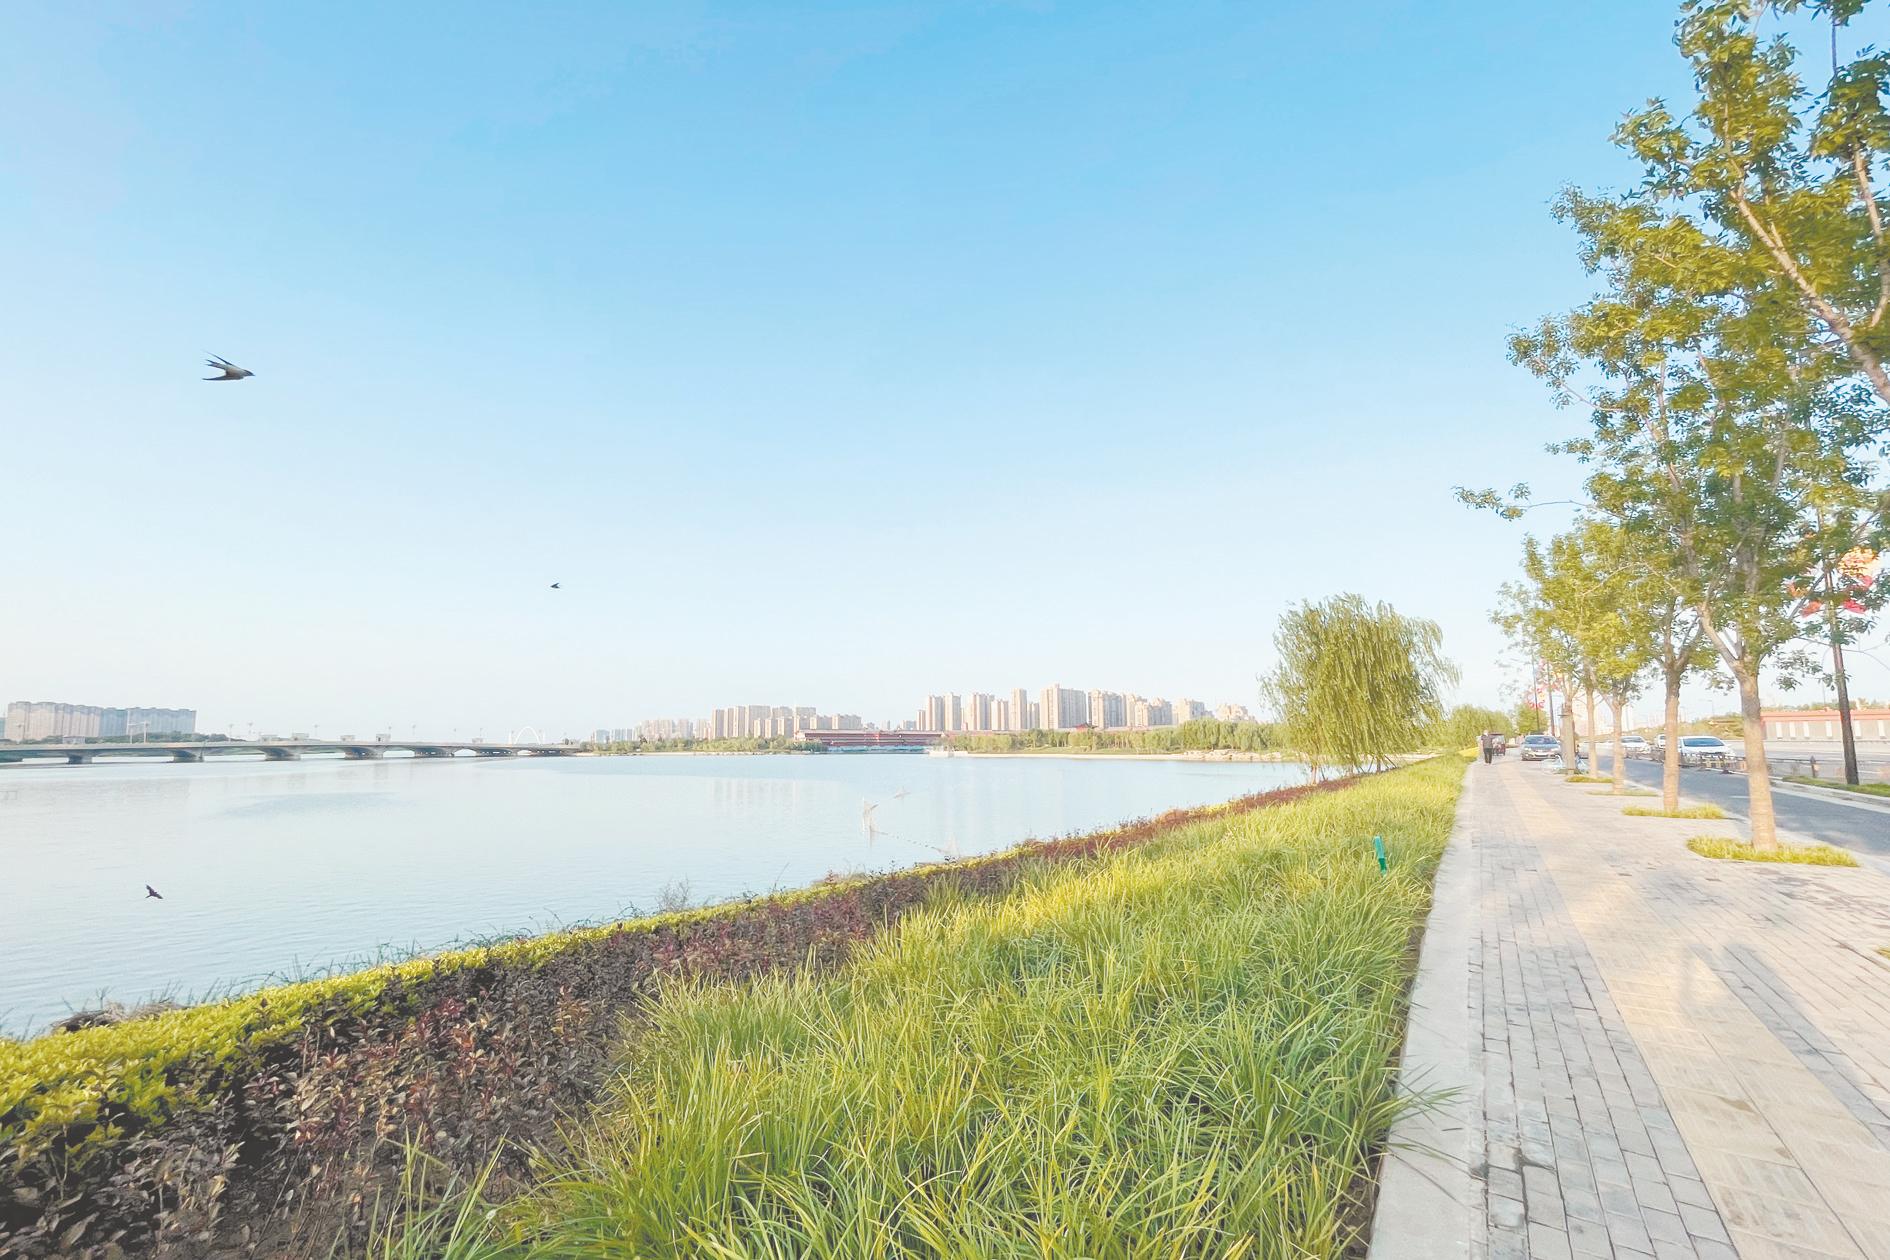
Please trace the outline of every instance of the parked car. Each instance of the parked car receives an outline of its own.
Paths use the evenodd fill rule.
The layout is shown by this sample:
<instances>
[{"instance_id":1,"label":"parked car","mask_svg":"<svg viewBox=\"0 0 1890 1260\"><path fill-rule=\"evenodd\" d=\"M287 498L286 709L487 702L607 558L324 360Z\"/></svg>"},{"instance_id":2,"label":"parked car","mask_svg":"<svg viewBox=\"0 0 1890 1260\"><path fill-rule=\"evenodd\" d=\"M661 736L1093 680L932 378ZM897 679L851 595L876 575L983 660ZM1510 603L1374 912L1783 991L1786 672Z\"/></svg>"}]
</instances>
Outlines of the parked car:
<instances>
[{"instance_id":1,"label":"parked car","mask_svg":"<svg viewBox=\"0 0 1890 1260\"><path fill-rule=\"evenodd\" d=\"M1649 754L1653 747L1644 736L1629 734L1621 736L1619 741L1623 756L1630 758L1645 758Z\"/></svg>"},{"instance_id":2,"label":"parked car","mask_svg":"<svg viewBox=\"0 0 1890 1260\"><path fill-rule=\"evenodd\" d=\"M1523 737L1520 748L1521 758L1524 762L1545 760L1559 756L1561 751L1559 742L1553 737L1545 734L1534 734Z\"/></svg>"},{"instance_id":3,"label":"parked car","mask_svg":"<svg viewBox=\"0 0 1890 1260\"><path fill-rule=\"evenodd\" d=\"M1731 763L1733 756L1731 749L1718 737L1693 735L1680 737L1680 760L1682 765L1700 767L1723 768Z\"/></svg>"}]
</instances>

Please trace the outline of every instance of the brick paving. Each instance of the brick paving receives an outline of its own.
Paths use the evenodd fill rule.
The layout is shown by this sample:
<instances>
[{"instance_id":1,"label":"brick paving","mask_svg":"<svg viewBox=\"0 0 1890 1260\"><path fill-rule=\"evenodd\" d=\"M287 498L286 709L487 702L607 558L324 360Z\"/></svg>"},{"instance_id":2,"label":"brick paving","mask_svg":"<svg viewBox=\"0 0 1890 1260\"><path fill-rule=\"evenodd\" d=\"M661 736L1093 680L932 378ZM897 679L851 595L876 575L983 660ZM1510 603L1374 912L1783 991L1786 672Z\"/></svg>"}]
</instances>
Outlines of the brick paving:
<instances>
[{"instance_id":1,"label":"brick paving","mask_svg":"<svg viewBox=\"0 0 1890 1260\"><path fill-rule=\"evenodd\" d=\"M1890 877L1874 869L1787 867L1705 860L1684 849L1687 836L1733 833L1733 824L1623 817L1622 802L1514 762L1472 766L1452 847L1474 854L1476 903L1467 951L1467 1090L1482 1094L1466 1124L1481 1128L1482 1162L1464 1173L1484 1207L1479 1253L1493 1257L1830 1258L1890 1260L1890 962L1876 951L1890 944ZM1375 1237L1373 1256L1423 1251Z\"/></svg>"}]
</instances>

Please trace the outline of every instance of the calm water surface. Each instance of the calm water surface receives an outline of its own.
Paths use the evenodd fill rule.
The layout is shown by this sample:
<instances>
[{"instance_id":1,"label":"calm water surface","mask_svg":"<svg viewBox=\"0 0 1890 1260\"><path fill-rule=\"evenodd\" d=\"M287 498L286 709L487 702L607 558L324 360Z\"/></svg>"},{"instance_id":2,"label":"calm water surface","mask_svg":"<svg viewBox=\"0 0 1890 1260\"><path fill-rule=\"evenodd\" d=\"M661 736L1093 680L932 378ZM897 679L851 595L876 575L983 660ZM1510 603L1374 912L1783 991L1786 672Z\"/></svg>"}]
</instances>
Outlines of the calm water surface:
<instances>
[{"instance_id":1,"label":"calm water surface","mask_svg":"<svg viewBox=\"0 0 1890 1260\"><path fill-rule=\"evenodd\" d=\"M993 849L1302 781L1299 766L1163 761L835 755L801 756L246 762L0 768L0 1031L32 1031L99 998L198 997L484 934L546 928L652 906L665 888L685 883L692 900L716 899ZM870 801L876 834L862 819ZM144 898L148 881L165 899Z\"/></svg>"}]
</instances>

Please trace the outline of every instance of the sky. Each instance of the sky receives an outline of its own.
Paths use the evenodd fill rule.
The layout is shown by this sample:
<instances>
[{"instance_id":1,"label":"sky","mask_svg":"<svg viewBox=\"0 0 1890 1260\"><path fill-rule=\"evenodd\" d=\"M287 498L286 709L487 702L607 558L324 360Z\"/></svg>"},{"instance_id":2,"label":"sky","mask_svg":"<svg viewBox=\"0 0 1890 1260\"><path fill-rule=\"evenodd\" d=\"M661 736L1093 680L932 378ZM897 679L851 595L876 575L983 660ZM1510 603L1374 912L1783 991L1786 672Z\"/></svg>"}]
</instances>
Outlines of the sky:
<instances>
[{"instance_id":1,"label":"sky","mask_svg":"<svg viewBox=\"0 0 1890 1260\"><path fill-rule=\"evenodd\" d=\"M1350 590L1440 623L1467 702L1502 703L1515 677L1488 612L1516 565L1522 529L1461 508L1451 488L1530 481L1549 498L1573 489L1577 472L1541 449L1580 424L1504 356L1505 335L1591 291L1549 203L1563 184L1618 189L1635 176L1607 136L1626 109L1686 86L1667 3L1054 4L230 5L142 2L0 5L0 697L197 707L201 729L560 736L735 703L809 704L878 721L911 716L927 692L1074 686L1252 704L1286 605ZM255 370L238 385L201 382L209 352ZM1890 670L1860 658L1856 688L1890 694Z\"/></svg>"}]
</instances>

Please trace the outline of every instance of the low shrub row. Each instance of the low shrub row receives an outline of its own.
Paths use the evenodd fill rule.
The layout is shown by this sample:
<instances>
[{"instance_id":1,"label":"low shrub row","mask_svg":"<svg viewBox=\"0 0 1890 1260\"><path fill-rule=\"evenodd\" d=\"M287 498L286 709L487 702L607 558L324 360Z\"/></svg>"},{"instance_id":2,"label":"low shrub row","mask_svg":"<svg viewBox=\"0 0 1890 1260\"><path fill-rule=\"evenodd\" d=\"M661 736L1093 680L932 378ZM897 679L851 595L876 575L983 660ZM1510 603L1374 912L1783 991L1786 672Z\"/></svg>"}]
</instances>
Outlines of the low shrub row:
<instances>
[{"instance_id":1,"label":"low shrub row","mask_svg":"<svg viewBox=\"0 0 1890 1260\"><path fill-rule=\"evenodd\" d=\"M493 1150L515 1151L550 1138L561 1116L595 1098L624 1017L639 1010L664 978L743 979L809 962L829 964L933 897L999 894L1040 863L1078 860L1137 844L1189 821L1243 813L1338 784L1283 790L962 862L923 867L744 902L464 950L113 1025L0 1045L0 1254L68 1254L160 1244L206 1250L362 1225L374 1197L414 1149L450 1168L478 1167Z\"/></svg>"}]
</instances>

